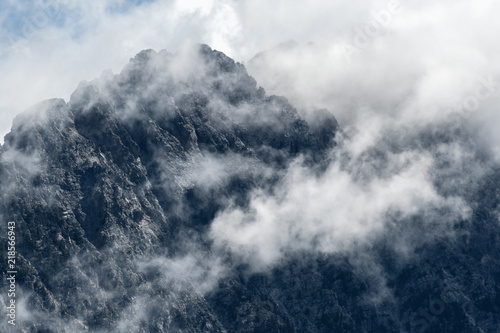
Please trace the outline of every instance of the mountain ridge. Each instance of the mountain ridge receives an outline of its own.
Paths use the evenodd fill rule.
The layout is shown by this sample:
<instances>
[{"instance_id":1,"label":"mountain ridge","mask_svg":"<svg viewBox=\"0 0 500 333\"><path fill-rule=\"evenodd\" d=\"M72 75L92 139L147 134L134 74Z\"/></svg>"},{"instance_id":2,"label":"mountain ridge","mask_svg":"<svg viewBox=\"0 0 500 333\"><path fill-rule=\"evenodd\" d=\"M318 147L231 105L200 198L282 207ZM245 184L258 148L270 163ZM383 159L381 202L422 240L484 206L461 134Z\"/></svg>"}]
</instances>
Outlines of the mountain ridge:
<instances>
[{"instance_id":1,"label":"mountain ridge","mask_svg":"<svg viewBox=\"0 0 500 333\"><path fill-rule=\"evenodd\" d=\"M251 203L256 191L268 195L281 191L280 186L290 166L298 161L314 174L324 173L336 148L342 144L342 130L330 111L318 110L315 122L307 123L284 97L268 96L242 65L203 44L174 54L149 50L138 53L118 76L105 73L98 80L81 83L68 102L58 99L45 101L17 117L1 148L0 164L2 225L16 221L20 300L18 324L23 332L328 332L336 330L354 332L498 332L500 307L498 238L500 234L495 217L500 179L498 170L484 179L471 196L473 203L472 223L455 226L459 229L457 241L444 237L418 247L416 258L402 260L391 244L401 226L395 225L386 237L358 249L352 254L293 251L272 267L259 271L210 238L211 223L227 209L253 210ZM6 258L3 252L0 266L5 273ZM1 233L0 242L4 248L6 232ZM5 302L5 284L0 299Z\"/></svg>"}]
</instances>

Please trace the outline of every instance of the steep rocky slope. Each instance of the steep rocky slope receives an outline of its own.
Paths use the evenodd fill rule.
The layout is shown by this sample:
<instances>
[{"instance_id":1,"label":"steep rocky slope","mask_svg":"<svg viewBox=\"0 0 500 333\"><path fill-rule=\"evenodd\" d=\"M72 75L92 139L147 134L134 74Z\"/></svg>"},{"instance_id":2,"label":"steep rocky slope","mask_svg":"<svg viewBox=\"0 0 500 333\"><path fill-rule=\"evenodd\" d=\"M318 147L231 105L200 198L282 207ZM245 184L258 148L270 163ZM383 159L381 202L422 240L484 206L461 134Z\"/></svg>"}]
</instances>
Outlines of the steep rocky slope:
<instances>
[{"instance_id":1,"label":"steep rocky slope","mask_svg":"<svg viewBox=\"0 0 500 333\"><path fill-rule=\"evenodd\" d=\"M314 173L323 173L343 135L334 117L327 110L318 110L314 122L307 123L283 97L267 96L241 64L203 45L174 56L166 52L142 51L117 75L105 72L99 80L81 83L68 102L50 99L17 116L1 150L0 180L1 246L6 249L7 221L15 221L17 234L18 332L433 332L500 332L500 259L498 209L500 173L493 169L470 188L466 198L473 210L470 220L455 223L456 237L442 237L416 247L416 255L403 260L391 244L399 231L397 225L384 237L349 254L294 251L269 269L256 270L233 254L215 246L208 232L215 217L228 206L247 209L254 189L273 194L290 164L298 159ZM0 260L2 272L8 271L5 250ZM378 271L358 263L376 261ZM384 292L379 285L377 274L384 276ZM0 291L6 303L6 283ZM12 330L3 320L2 331Z\"/></svg>"}]
</instances>

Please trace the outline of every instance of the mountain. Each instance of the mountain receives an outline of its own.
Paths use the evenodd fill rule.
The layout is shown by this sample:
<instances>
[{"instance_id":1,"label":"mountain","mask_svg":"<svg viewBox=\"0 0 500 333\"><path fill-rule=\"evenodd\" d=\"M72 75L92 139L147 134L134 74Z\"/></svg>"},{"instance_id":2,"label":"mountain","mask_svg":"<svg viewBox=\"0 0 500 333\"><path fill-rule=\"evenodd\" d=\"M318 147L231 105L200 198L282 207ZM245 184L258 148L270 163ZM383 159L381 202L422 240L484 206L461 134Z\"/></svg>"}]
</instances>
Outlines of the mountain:
<instances>
[{"instance_id":1,"label":"mountain","mask_svg":"<svg viewBox=\"0 0 500 333\"><path fill-rule=\"evenodd\" d=\"M16 328L2 321L2 332L45 332L500 332L500 227L498 216L500 172L494 168L482 175L461 195L471 208L470 216L452 223L453 235L444 234L415 245L414 254L403 258L392 243L419 232L428 214L411 215L411 234L397 223L385 234L350 251L311 251L306 247L282 250L279 257L263 264L256 252L246 251L246 244L269 237L265 231L241 236L249 239L232 249L230 225L214 226L226 212L252 212L260 197L280 197L284 181L298 162L313 177L320 177L339 161L347 168L352 157L336 154L347 139L331 112L319 109L307 122L284 97L266 95L242 65L203 44L174 54L145 50L136 55L118 76L106 71L98 80L81 83L68 102L58 99L41 102L17 117L0 150L1 247L7 249L9 221L15 222L16 242ZM8 308L7 251L3 251L0 263L4 276L1 291L2 309ZM431 145L450 139L437 134L425 134ZM435 185L443 192L455 188L442 180ZM301 235L308 233L305 225L294 242L301 245ZM214 236L214 232L229 232L224 238ZM451 215L442 208L442 216Z\"/></svg>"}]
</instances>

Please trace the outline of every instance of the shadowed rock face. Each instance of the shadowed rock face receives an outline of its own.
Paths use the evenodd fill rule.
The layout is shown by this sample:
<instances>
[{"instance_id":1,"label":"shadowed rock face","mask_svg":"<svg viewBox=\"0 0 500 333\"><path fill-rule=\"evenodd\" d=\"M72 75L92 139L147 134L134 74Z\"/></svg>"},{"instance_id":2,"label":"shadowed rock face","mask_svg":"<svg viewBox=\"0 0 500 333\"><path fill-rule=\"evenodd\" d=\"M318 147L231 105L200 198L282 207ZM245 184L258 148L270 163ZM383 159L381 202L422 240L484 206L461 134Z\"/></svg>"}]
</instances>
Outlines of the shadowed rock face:
<instances>
[{"instance_id":1,"label":"shadowed rock face","mask_svg":"<svg viewBox=\"0 0 500 333\"><path fill-rule=\"evenodd\" d=\"M307 123L283 97L267 96L242 65L204 45L173 55L166 52L142 51L117 75L106 73L98 80L80 84L68 103L62 100L44 101L16 118L0 152L1 248L6 248L6 221L15 221L17 236L18 328L25 332L423 332L500 332L500 296L498 198L499 173L490 173L467 194L474 211L470 223L457 224L457 239L439 239L418 249L416 258L401 261L392 249L390 233L370 247L353 255L361 257L367 252L381 263L390 295L380 296L369 267L364 271L352 262L353 256L294 253L266 272L254 272L230 254L216 248L207 233L213 218L230 204L246 210L253 189L272 193L289 164L299 157L313 172L322 173L342 133L334 117L327 110L318 110L314 121ZM7 271L5 250L0 260L3 273ZM2 285L2 302L6 301L6 285ZM2 331L11 329L2 321Z\"/></svg>"}]
</instances>

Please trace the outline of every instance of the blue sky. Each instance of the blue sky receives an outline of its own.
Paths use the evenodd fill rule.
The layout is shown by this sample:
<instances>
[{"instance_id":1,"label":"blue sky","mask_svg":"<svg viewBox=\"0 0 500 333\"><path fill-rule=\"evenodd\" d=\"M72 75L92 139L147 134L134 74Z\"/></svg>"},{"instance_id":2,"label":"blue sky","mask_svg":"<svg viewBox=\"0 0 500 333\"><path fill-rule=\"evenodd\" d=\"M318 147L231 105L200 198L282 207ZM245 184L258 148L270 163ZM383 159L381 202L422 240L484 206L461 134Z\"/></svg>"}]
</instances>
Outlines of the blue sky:
<instances>
[{"instance_id":1,"label":"blue sky","mask_svg":"<svg viewBox=\"0 0 500 333\"><path fill-rule=\"evenodd\" d=\"M72 6L67 6L68 2L64 0L51 0L39 1L21 0L19 1L4 1L0 2L0 11L1 27L0 42L4 47L14 41L31 38L37 34L40 30L53 27L61 29L71 29L73 38L78 38L87 31L88 27L84 26L83 12L78 7ZM106 4L105 11L111 15L116 15L125 14L137 7L147 3L153 2L153 0L123 0L121 1L112 1Z\"/></svg>"},{"instance_id":2,"label":"blue sky","mask_svg":"<svg viewBox=\"0 0 500 333\"><path fill-rule=\"evenodd\" d=\"M108 7L111 12L117 12L121 13L126 12L134 7L139 6L144 3L147 3L155 1L153 0L134 0L136 1L131 0L127 0L119 4L113 5L111 5Z\"/></svg>"},{"instance_id":3,"label":"blue sky","mask_svg":"<svg viewBox=\"0 0 500 333\"><path fill-rule=\"evenodd\" d=\"M0 6L0 10L2 14L2 26L4 42L6 38L10 39L14 38L15 40L23 38L29 38L39 30L52 26L63 27L68 13L65 11L63 6L41 6L39 5L31 6L29 1L24 0L15 4L9 3L2 3Z\"/></svg>"}]
</instances>

